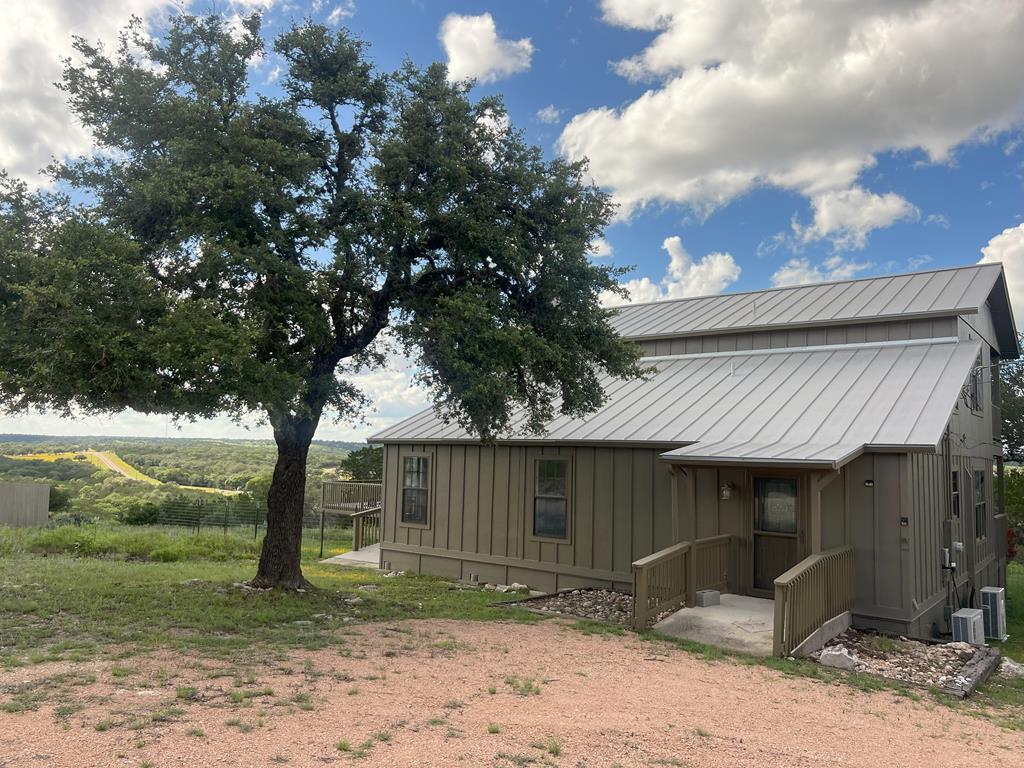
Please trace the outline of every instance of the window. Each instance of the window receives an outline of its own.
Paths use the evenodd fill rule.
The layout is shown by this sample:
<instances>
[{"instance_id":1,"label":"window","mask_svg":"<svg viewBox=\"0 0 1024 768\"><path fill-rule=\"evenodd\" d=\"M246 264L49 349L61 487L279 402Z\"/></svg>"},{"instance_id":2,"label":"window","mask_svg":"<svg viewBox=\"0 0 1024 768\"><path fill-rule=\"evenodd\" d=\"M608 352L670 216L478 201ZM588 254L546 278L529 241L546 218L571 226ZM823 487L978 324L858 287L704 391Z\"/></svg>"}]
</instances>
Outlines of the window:
<instances>
[{"instance_id":1,"label":"window","mask_svg":"<svg viewBox=\"0 0 1024 768\"><path fill-rule=\"evenodd\" d=\"M981 366L983 361L979 360L976 367L972 371L969 388L970 402L971 409L977 411L983 409L983 373L985 369Z\"/></svg>"},{"instance_id":2,"label":"window","mask_svg":"<svg viewBox=\"0 0 1024 768\"><path fill-rule=\"evenodd\" d=\"M975 521L975 535L978 540L987 537L987 508L985 482L985 476L986 474L984 470L977 470L973 473L974 481L974 499Z\"/></svg>"},{"instance_id":3,"label":"window","mask_svg":"<svg viewBox=\"0 0 1024 768\"><path fill-rule=\"evenodd\" d=\"M789 478L757 478L755 482L755 509L756 517L755 526L758 531L773 533L795 534L797 530L797 480Z\"/></svg>"},{"instance_id":4,"label":"window","mask_svg":"<svg viewBox=\"0 0 1024 768\"><path fill-rule=\"evenodd\" d=\"M533 534L537 537L559 539L568 539L568 514L567 495L568 461L564 459L538 459L535 463L535 484Z\"/></svg>"},{"instance_id":5,"label":"window","mask_svg":"<svg viewBox=\"0 0 1024 768\"><path fill-rule=\"evenodd\" d=\"M428 522L428 484L429 458L417 456L406 456L403 463L403 479L401 521L406 524L427 526Z\"/></svg>"},{"instance_id":6,"label":"window","mask_svg":"<svg viewBox=\"0 0 1024 768\"><path fill-rule=\"evenodd\" d=\"M953 470L950 477L951 499L951 510L953 518L960 518L961 514L960 487L960 475L959 470Z\"/></svg>"}]
</instances>

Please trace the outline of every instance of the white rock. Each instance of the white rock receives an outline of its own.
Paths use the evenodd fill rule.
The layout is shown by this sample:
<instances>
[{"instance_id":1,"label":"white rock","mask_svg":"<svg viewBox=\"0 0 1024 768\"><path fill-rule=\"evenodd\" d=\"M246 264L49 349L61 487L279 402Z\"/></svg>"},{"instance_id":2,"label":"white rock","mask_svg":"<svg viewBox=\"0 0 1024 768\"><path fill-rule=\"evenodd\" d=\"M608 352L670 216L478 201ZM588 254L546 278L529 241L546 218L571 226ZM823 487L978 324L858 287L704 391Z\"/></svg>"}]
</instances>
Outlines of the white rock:
<instances>
[{"instance_id":1,"label":"white rock","mask_svg":"<svg viewBox=\"0 0 1024 768\"><path fill-rule=\"evenodd\" d=\"M1007 657L1004 657L998 669L999 674L1005 677L1018 678L1024 678L1024 664L1015 661Z\"/></svg>"},{"instance_id":2,"label":"white rock","mask_svg":"<svg viewBox=\"0 0 1024 768\"><path fill-rule=\"evenodd\" d=\"M824 666L836 668L851 671L855 669L859 661L856 655L842 645L838 645L828 647L822 650L819 661Z\"/></svg>"},{"instance_id":3,"label":"white rock","mask_svg":"<svg viewBox=\"0 0 1024 768\"><path fill-rule=\"evenodd\" d=\"M510 585L513 591L529 591L529 587L525 584L515 582Z\"/></svg>"}]
</instances>

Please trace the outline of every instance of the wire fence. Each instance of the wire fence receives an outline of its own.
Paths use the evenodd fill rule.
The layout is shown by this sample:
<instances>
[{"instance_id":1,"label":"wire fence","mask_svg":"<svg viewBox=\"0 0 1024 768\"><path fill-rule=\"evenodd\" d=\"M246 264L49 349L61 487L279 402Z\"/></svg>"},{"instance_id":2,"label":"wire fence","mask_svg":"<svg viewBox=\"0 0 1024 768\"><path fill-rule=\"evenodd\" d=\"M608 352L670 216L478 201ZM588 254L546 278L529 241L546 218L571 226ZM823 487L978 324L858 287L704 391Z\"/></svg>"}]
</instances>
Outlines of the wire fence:
<instances>
[{"instance_id":1,"label":"wire fence","mask_svg":"<svg viewBox=\"0 0 1024 768\"><path fill-rule=\"evenodd\" d=\"M255 539L266 527L267 513L266 504L251 497L242 496L219 499L201 499L179 498L146 504L125 516L123 520L128 525L144 525L167 526L188 529L196 533L218 531L238 533L249 529ZM320 511L311 505L303 514L303 528L320 530L321 525Z\"/></svg>"}]
</instances>

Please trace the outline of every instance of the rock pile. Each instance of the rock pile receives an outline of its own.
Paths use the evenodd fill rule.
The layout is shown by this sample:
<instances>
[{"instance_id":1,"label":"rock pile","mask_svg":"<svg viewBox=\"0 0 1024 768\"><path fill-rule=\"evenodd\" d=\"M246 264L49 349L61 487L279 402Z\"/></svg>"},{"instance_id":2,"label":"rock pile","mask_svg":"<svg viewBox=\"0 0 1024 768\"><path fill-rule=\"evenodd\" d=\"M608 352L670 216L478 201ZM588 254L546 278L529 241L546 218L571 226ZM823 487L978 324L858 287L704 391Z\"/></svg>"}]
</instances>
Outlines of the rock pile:
<instances>
[{"instance_id":1,"label":"rock pile","mask_svg":"<svg viewBox=\"0 0 1024 768\"><path fill-rule=\"evenodd\" d=\"M552 595L532 600L527 604L532 608L559 615L567 615L628 626L632 617L632 595L601 589L579 589Z\"/></svg>"},{"instance_id":2,"label":"rock pile","mask_svg":"<svg viewBox=\"0 0 1024 768\"><path fill-rule=\"evenodd\" d=\"M926 687L963 688L970 682L962 675L963 668L974 656L977 649L970 644L959 642L936 644L923 643L903 637L895 638L850 629L836 637L823 650L811 655L824 665L877 675L889 679Z\"/></svg>"}]
</instances>

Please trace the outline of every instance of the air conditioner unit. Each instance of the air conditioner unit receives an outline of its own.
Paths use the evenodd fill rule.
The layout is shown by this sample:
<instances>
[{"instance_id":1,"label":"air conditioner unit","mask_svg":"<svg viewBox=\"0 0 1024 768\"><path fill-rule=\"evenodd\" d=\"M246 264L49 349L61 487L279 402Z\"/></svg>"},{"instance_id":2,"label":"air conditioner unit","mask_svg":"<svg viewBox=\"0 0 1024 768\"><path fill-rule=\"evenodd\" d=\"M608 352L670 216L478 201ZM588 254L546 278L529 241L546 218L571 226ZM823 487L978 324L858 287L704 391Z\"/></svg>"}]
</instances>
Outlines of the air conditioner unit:
<instances>
[{"instance_id":1,"label":"air conditioner unit","mask_svg":"<svg viewBox=\"0 0 1024 768\"><path fill-rule=\"evenodd\" d=\"M1006 633L1006 620L1005 589L1001 587L983 587L980 591L984 622L985 637L1004 641L1009 637Z\"/></svg>"},{"instance_id":2,"label":"air conditioner unit","mask_svg":"<svg viewBox=\"0 0 1024 768\"><path fill-rule=\"evenodd\" d=\"M984 621L982 609L964 608L957 611L952 615L953 625L953 641L969 643L975 645L984 645Z\"/></svg>"}]
</instances>

